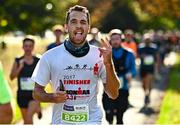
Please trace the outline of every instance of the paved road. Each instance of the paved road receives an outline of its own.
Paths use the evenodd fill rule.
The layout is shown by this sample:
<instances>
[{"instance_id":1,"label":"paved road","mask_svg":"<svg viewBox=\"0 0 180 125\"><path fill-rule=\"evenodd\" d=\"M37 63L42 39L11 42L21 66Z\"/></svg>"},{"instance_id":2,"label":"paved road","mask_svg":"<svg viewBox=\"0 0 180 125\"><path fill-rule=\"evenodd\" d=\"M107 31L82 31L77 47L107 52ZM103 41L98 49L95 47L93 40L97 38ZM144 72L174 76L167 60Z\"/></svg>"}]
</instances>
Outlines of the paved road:
<instances>
[{"instance_id":1,"label":"paved road","mask_svg":"<svg viewBox=\"0 0 180 125\"><path fill-rule=\"evenodd\" d=\"M130 108L125 112L124 117L124 123L127 125L132 125L151 124L155 124L155 122L158 117L162 100L164 95L168 80L168 75L169 69L165 68L164 67L161 71L161 80L158 80L154 82L150 97L151 101L150 106L149 104L148 108L143 108L144 102L144 92L141 86L141 82L137 79L132 82L132 86L130 90L130 95L129 99L130 103L133 107Z\"/></svg>"}]
</instances>

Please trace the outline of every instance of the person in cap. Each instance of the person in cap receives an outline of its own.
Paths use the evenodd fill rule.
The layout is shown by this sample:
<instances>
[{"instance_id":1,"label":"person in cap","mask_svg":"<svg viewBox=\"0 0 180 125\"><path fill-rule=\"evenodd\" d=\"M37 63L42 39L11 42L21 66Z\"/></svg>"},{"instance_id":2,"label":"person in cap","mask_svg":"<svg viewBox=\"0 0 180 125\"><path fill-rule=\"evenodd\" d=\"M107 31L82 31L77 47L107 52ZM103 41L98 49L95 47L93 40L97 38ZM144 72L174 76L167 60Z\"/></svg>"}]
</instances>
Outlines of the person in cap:
<instances>
[{"instance_id":1,"label":"person in cap","mask_svg":"<svg viewBox=\"0 0 180 125\"><path fill-rule=\"evenodd\" d=\"M150 94L152 86L153 80L153 75L155 70L158 70L158 65L160 61L158 50L158 48L156 44L152 43L152 35L149 33L145 33L142 40L143 42L139 44L138 49L138 57L139 57L141 61L140 68L140 74L142 81L142 86L144 90L145 94L144 103L144 107L147 107L150 102Z\"/></svg>"},{"instance_id":2,"label":"person in cap","mask_svg":"<svg viewBox=\"0 0 180 125\"><path fill-rule=\"evenodd\" d=\"M110 39L110 43L112 47L112 52L113 62L115 67L116 73L118 77L122 84L121 85L119 89L119 95L117 99L113 100L108 97L106 93L103 94L103 99L102 99L104 110L105 108L106 119L111 125L113 122L113 117L116 116L117 120L117 124L123 124L123 115L127 108L128 108L129 102L128 104L129 89L130 83L132 79L136 75L135 60L134 56L132 52L126 49L121 46L122 42L121 35L122 37L122 31L118 29L114 29L110 31L109 35Z\"/></svg>"},{"instance_id":3,"label":"person in cap","mask_svg":"<svg viewBox=\"0 0 180 125\"><path fill-rule=\"evenodd\" d=\"M94 27L90 30L92 31L90 32L92 36L92 38L89 42L90 45L94 45L100 47L100 43L98 39L98 35L99 31L96 27Z\"/></svg>"},{"instance_id":4,"label":"person in cap","mask_svg":"<svg viewBox=\"0 0 180 125\"><path fill-rule=\"evenodd\" d=\"M133 30L129 29L125 30L125 39L123 43L122 42L122 46L126 48L131 49L135 57L136 57L137 53L137 45L134 38L134 34Z\"/></svg>"},{"instance_id":5,"label":"person in cap","mask_svg":"<svg viewBox=\"0 0 180 125\"><path fill-rule=\"evenodd\" d=\"M52 30L54 34L55 38L55 42L52 43L47 46L47 50L49 50L62 44L62 41L61 40L64 35L64 27L62 25L56 24L58 25L53 26Z\"/></svg>"}]
</instances>

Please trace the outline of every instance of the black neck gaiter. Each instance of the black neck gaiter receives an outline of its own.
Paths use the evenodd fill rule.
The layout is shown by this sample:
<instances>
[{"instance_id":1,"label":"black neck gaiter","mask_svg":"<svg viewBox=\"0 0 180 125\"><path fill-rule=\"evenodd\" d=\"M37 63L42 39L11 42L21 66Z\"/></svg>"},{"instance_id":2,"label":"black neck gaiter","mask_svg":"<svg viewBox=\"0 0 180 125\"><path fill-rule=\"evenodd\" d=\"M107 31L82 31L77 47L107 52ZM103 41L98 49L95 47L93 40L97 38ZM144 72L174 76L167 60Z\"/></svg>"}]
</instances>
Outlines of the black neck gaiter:
<instances>
[{"instance_id":1,"label":"black neck gaiter","mask_svg":"<svg viewBox=\"0 0 180 125\"><path fill-rule=\"evenodd\" d=\"M69 39L66 39L64 43L65 49L74 56L77 57L82 57L86 55L89 51L90 47L87 41L83 46L79 47L74 46Z\"/></svg>"}]
</instances>

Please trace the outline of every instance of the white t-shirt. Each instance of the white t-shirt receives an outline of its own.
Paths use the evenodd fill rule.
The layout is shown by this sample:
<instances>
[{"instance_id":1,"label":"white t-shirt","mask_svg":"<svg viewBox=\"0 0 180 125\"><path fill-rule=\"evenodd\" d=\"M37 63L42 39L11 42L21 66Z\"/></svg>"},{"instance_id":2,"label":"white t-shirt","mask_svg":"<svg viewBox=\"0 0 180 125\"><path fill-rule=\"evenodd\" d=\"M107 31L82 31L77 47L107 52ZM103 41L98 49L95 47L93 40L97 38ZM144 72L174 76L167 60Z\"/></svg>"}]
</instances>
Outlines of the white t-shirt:
<instances>
[{"instance_id":1,"label":"white t-shirt","mask_svg":"<svg viewBox=\"0 0 180 125\"><path fill-rule=\"evenodd\" d=\"M53 92L56 92L60 84L64 83L63 84L65 88L68 98L65 104L69 106L78 105L84 104L88 106L89 110L89 119L87 123L100 123L102 118L102 112L100 107L97 103L98 85L100 78L104 84L105 82L106 84L106 74L105 67L103 63L103 59L104 58L100 57L100 53L97 47L90 45L90 49L87 55L86 55L82 57L75 57L72 55L65 49L64 44L61 45L51 50L46 52L41 58L36 67L33 73L32 78L34 81L40 85L45 86L47 85L50 80L51 83L53 88ZM54 104L52 120L52 124L56 124L63 123L61 118L62 108L64 105L64 103L57 103L59 104Z\"/></svg>"}]
</instances>

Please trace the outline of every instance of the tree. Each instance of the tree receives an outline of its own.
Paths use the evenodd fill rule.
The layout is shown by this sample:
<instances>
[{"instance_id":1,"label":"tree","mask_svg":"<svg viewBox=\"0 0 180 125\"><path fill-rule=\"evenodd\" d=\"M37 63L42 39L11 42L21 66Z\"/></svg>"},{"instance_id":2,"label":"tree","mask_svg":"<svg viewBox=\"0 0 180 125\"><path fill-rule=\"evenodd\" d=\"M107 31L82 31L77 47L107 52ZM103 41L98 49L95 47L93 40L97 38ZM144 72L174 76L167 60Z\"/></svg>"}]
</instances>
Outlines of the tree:
<instances>
[{"instance_id":1,"label":"tree","mask_svg":"<svg viewBox=\"0 0 180 125\"><path fill-rule=\"evenodd\" d=\"M0 0L0 5L1 3L0 10L0 33L2 33L10 31L15 31L19 30L25 32L25 33L38 34L42 33L45 29L50 28L55 24L58 23L64 23L64 19L67 5L71 4L73 3L69 0L65 1L55 0L30 0L32 1L24 0Z\"/></svg>"},{"instance_id":2,"label":"tree","mask_svg":"<svg viewBox=\"0 0 180 125\"><path fill-rule=\"evenodd\" d=\"M149 15L150 19L144 23L144 27L143 25L142 28L147 27L149 27L157 29L159 28L164 29L169 29L180 28L180 9L180 1L178 0L136 0L139 4L140 5L140 9L144 12Z\"/></svg>"},{"instance_id":3,"label":"tree","mask_svg":"<svg viewBox=\"0 0 180 125\"><path fill-rule=\"evenodd\" d=\"M93 27L94 26L96 26L101 29L100 30L104 32L108 32L113 28L118 28L123 30L127 28L132 28L130 29L138 30L139 22L138 18L136 16L133 11L130 7L131 0L100 0L102 1L96 0L89 1L85 0L80 0L79 3L88 7L88 9L90 9L92 19L91 19Z\"/></svg>"}]
</instances>

